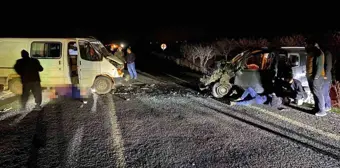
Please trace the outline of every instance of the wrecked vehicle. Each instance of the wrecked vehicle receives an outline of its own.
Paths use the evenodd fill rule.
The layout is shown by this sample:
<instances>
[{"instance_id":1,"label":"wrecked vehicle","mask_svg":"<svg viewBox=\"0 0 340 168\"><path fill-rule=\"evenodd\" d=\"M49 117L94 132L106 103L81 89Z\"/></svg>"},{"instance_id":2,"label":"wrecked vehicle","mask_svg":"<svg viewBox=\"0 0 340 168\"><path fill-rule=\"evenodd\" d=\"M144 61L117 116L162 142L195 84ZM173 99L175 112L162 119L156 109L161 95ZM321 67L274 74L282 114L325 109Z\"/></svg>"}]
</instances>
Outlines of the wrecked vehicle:
<instances>
[{"instance_id":1,"label":"wrecked vehicle","mask_svg":"<svg viewBox=\"0 0 340 168\"><path fill-rule=\"evenodd\" d=\"M94 38L0 38L0 85L4 85L4 90L8 89L12 92L19 95L22 94L22 85L19 74L16 73L13 67L17 60L21 58L20 54L21 50L26 50L32 58L37 58L44 69L40 74L42 88L43 87L55 87L67 85L78 85L81 87L86 88L90 87L94 89L96 93L101 94L109 93L119 82L123 80L124 72L124 62L116 58L111 58L112 54L108 52L102 43Z\"/></svg>"},{"instance_id":2,"label":"wrecked vehicle","mask_svg":"<svg viewBox=\"0 0 340 168\"><path fill-rule=\"evenodd\" d=\"M221 98L228 94L234 85L244 89L248 87L254 88L257 93L264 93L265 89L263 88L271 88L265 86L272 84L275 79L282 79L284 73L289 70L293 73L293 77L301 81L302 85L309 96L303 102L313 103L312 95L311 95L306 76L306 62L307 54L304 47L283 47L275 49L262 48L256 49L249 49L237 55L229 62L223 60L216 63L216 67L212 70L210 74L204 75L200 80L200 89L202 90L211 89L212 95L216 98Z\"/></svg>"}]
</instances>

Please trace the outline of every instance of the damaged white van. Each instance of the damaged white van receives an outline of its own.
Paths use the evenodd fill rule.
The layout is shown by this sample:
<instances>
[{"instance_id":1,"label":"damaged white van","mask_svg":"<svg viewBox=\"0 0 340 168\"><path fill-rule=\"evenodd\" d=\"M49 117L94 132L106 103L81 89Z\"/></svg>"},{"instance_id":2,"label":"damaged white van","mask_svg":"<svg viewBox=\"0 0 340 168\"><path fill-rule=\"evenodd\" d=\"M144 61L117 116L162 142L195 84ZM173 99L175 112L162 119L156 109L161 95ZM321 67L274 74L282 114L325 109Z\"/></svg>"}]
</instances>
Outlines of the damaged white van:
<instances>
[{"instance_id":1,"label":"damaged white van","mask_svg":"<svg viewBox=\"0 0 340 168\"><path fill-rule=\"evenodd\" d=\"M19 75L15 71L13 67L17 60L21 58L21 50L25 50L29 52L31 57L39 60L44 69L44 71L40 73L42 87L54 87L63 85L72 84L87 88L87 87L91 87L99 94L105 94L110 92L114 86L122 80L123 74L124 62L118 58L114 58L112 54L108 51L101 42L93 38L0 38L0 85L4 85L4 89L8 89L15 94L22 94L22 86Z\"/></svg>"}]
</instances>

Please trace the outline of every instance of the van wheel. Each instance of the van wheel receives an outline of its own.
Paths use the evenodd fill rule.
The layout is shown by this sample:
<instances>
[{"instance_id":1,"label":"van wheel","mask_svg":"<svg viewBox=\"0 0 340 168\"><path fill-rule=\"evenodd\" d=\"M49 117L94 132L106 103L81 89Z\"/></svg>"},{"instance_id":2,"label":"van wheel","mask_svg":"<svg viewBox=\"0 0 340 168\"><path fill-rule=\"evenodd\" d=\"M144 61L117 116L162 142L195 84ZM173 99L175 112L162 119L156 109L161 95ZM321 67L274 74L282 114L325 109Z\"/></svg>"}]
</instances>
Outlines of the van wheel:
<instances>
[{"instance_id":1,"label":"van wheel","mask_svg":"<svg viewBox=\"0 0 340 168\"><path fill-rule=\"evenodd\" d=\"M229 83L225 85L222 85L222 84L218 82L214 84L212 88L212 95L216 98L221 98L228 94L228 93L232 87L233 86Z\"/></svg>"},{"instance_id":2,"label":"van wheel","mask_svg":"<svg viewBox=\"0 0 340 168\"><path fill-rule=\"evenodd\" d=\"M94 82L94 85L93 86L96 92L96 93L101 94L105 94L109 93L112 89L113 82L111 81L112 80L106 77L101 77L103 76L96 78Z\"/></svg>"},{"instance_id":3,"label":"van wheel","mask_svg":"<svg viewBox=\"0 0 340 168\"><path fill-rule=\"evenodd\" d=\"M20 79L18 78L13 78L15 79L11 79L9 82L9 90L13 93L17 95L21 95L22 93L23 86Z\"/></svg>"}]
</instances>

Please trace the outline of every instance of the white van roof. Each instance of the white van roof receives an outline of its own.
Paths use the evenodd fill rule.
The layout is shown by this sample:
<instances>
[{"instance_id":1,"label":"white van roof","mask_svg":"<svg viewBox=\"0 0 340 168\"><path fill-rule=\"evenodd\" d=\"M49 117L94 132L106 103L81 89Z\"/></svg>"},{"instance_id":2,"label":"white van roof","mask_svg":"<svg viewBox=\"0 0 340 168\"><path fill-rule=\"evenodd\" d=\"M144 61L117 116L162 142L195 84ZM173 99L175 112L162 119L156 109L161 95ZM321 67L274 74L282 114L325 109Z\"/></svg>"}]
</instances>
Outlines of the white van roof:
<instances>
[{"instance_id":1,"label":"white van roof","mask_svg":"<svg viewBox=\"0 0 340 168\"><path fill-rule=\"evenodd\" d=\"M64 41L62 40L71 41L75 41L77 38L0 38L0 42L3 41L21 42L24 41L36 41L34 40L41 41ZM78 38L79 39L85 39L89 40L92 39L93 41L93 38Z\"/></svg>"}]
</instances>

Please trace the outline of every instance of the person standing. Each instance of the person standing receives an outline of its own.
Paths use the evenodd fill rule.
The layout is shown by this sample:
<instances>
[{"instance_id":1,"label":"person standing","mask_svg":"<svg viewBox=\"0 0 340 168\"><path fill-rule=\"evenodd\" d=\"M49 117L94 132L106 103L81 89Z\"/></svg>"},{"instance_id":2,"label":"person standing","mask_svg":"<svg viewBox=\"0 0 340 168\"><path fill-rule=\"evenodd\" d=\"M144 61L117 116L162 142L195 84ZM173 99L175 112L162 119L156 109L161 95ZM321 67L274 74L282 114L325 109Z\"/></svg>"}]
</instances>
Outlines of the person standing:
<instances>
[{"instance_id":1,"label":"person standing","mask_svg":"<svg viewBox=\"0 0 340 168\"><path fill-rule=\"evenodd\" d=\"M325 106L324 95L322 91L324 80L325 75L324 66L324 54L318 47L317 43L313 42L309 42L306 48L307 53L306 74L309 85L310 88L314 98L314 105L315 103L314 111L316 111L315 115L318 116L323 116L327 115L326 111L325 110Z\"/></svg>"},{"instance_id":2,"label":"person standing","mask_svg":"<svg viewBox=\"0 0 340 168\"><path fill-rule=\"evenodd\" d=\"M135 67L135 58L136 58L134 53L131 50L131 48L128 48L127 51L126 61L127 63L128 71L130 75L131 79L137 79L137 73Z\"/></svg>"},{"instance_id":3,"label":"person standing","mask_svg":"<svg viewBox=\"0 0 340 168\"><path fill-rule=\"evenodd\" d=\"M124 54L122 50L123 48L122 47L118 47L118 50L114 53L114 57L115 56L121 60L121 61L126 62L124 58Z\"/></svg>"},{"instance_id":4,"label":"person standing","mask_svg":"<svg viewBox=\"0 0 340 168\"><path fill-rule=\"evenodd\" d=\"M21 102L22 110L25 110L29 95L31 90L34 96L36 105L35 104L34 110L41 110L42 96L42 91L40 81L41 83L39 72L43 72L43 68L38 60L34 58L29 58L29 54L26 50L22 50L21 53L22 58L16 61L16 63L14 66L15 71L20 75L22 84L23 84L23 90L21 98Z\"/></svg>"},{"instance_id":5,"label":"person standing","mask_svg":"<svg viewBox=\"0 0 340 168\"><path fill-rule=\"evenodd\" d=\"M331 105L330 90L332 79L332 72L331 74L332 66L332 55L330 51L326 49L325 50L324 54L325 56L325 61L324 65L325 75L324 79L323 92L325 103L325 111L327 111L327 112L331 110Z\"/></svg>"}]
</instances>

